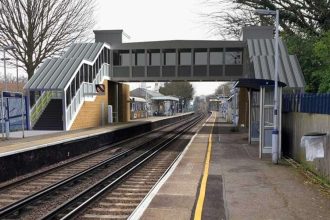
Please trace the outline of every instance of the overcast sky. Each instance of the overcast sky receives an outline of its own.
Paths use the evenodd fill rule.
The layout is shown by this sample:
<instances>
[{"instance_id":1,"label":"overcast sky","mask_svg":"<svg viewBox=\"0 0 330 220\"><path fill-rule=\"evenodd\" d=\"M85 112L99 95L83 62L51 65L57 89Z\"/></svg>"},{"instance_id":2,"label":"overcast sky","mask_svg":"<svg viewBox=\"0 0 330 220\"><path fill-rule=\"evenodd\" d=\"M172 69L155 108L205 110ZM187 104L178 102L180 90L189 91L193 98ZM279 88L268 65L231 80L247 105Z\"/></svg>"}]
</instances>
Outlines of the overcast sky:
<instances>
[{"instance_id":1,"label":"overcast sky","mask_svg":"<svg viewBox=\"0 0 330 220\"><path fill-rule=\"evenodd\" d=\"M131 39L123 38L124 42L148 41L169 40L213 40L218 38L209 33L209 29L202 21L201 14L206 12L207 8L203 3L206 0L97 0L96 20L97 22L95 29L123 29L125 33L129 35ZM211 82L207 83L193 83L195 90L195 95L205 95L213 93L218 86L220 82ZM132 84L131 88L139 87L139 84Z\"/></svg>"},{"instance_id":2,"label":"overcast sky","mask_svg":"<svg viewBox=\"0 0 330 220\"><path fill-rule=\"evenodd\" d=\"M205 0L96 0L97 4L95 14L96 25L94 29L100 30L103 29L123 29L125 33L129 35L131 39L123 38L124 42L150 41L167 40L215 40L217 37L209 33L209 29L202 21L201 14L207 12L208 7L204 4ZM218 82L192 83L195 90L195 95L205 95L213 93L220 83ZM8 75L16 76L16 67L8 65L7 70ZM141 85L135 83L130 85L132 90ZM19 74L26 75L25 71L20 69ZM0 66L2 74L3 65L1 62ZM147 85L153 87L153 82Z\"/></svg>"}]
</instances>

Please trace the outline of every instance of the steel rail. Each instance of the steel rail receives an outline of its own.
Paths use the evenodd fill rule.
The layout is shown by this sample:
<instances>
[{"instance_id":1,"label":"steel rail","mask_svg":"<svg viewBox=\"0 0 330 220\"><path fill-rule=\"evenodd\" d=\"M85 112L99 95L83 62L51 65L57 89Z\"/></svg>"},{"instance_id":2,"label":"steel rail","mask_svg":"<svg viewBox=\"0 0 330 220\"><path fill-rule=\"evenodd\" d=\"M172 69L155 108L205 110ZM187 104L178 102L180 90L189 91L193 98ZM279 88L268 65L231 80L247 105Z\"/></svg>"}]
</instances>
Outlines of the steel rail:
<instances>
[{"instance_id":1,"label":"steel rail","mask_svg":"<svg viewBox=\"0 0 330 220\"><path fill-rule=\"evenodd\" d=\"M99 147L100 149L95 150L94 152L88 153L88 155L76 158L71 161L52 168L46 170L36 174L19 180L0 187L0 192L1 192L16 185L18 185L25 182L30 180L55 171L59 169L61 169L66 166L73 165L73 164L81 162L81 160L89 159L90 158L105 151L109 150L123 144L129 143L135 139L141 138L143 136L151 134L165 128L172 126L174 124L168 124L154 130L141 134L137 135L121 141L111 144L104 144ZM181 122L189 119L183 119L178 122ZM78 139L80 140L89 139L91 138L81 138L83 139ZM147 143L148 141L144 142Z\"/></svg>"},{"instance_id":2,"label":"steel rail","mask_svg":"<svg viewBox=\"0 0 330 220\"><path fill-rule=\"evenodd\" d=\"M146 142L140 144L134 147L123 152L121 152L113 156L108 159L101 162L87 169L77 173L74 175L60 181L48 187L44 188L44 189L26 197L1 209L0 210L0 218L6 217L7 216L25 207L34 201L35 201L42 197L47 195L60 188L70 183L75 181L80 178L91 173L96 170L110 163L112 163L128 154L133 152L139 149L139 148L143 148L146 144L151 144L154 140L160 138L158 137L155 138L150 140ZM184 123L186 121L192 121L191 117L189 119L182 121L178 122L180 123ZM171 130L166 133L171 133Z\"/></svg>"},{"instance_id":3,"label":"steel rail","mask_svg":"<svg viewBox=\"0 0 330 220\"><path fill-rule=\"evenodd\" d=\"M174 135L170 138L158 144L151 149L134 159L127 164L119 168L115 171L111 173L107 176L84 191L80 193L65 203L50 212L42 218L43 220L48 219L53 219L64 211L70 208L75 202L81 204L75 208L70 212L60 219L71 219L83 210L87 206L92 202L97 199L106 191L120 182L129 175L144 164L174 141L180 137L199 122L202 120L203 116L198 116L192 121L185 125L180 132ZM87 200L84 201L84 202L78 202L89 194L95 192L92 196L89 195ZM106 183L109 181L110 179L110 183ZM96 189L100 187L102 189ZM119 177L115 177L119 175Z\"/></svg>"}]
</instances>

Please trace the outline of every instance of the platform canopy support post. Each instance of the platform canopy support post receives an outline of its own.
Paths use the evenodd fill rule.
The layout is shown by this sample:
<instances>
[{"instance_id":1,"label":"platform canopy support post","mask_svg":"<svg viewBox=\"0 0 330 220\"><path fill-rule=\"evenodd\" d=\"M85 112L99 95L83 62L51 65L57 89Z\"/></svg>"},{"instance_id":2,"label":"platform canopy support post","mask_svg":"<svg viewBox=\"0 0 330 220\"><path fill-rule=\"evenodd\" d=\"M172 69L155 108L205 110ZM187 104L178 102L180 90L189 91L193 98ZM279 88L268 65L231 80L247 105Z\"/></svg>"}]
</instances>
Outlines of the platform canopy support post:
<instances>
[{"instance_id":1,"label":"platform canopy support post","mask_svg":"<svg viewBox=\"0 0 330 220\"><path fill-rule=\"evenodd\" d=\"M115 111L116 117L115 122L119 122L119 87L117 82L115 85Z\"/></svg>"}]
</instances>

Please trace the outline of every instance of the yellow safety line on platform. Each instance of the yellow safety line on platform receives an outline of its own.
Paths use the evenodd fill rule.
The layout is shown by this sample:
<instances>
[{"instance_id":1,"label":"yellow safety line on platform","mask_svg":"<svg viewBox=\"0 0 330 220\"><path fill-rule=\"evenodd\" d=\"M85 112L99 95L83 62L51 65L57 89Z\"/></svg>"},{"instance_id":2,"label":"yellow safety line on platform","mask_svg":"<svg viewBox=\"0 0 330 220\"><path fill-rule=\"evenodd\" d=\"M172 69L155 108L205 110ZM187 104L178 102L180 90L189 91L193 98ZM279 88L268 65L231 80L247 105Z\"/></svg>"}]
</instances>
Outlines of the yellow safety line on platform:
<instances>
[{"instance_id":1,"label":"yellow safety line on platform","mask_svg":"<svg viewBox=\"0 0 330 220\"><path fill-rule=\"evenodd\" d=\"M202 211L205 197L207 181L208 177L210 160L211 155L212 143L212 135L214 126L214 122L213 124L210 135L209 134L208 145L207 153L206 157L204 169L203 176L201 183L201 185L198 199L195 211L194 220L201 220L202 218Z\"/></svg>"}]
</instances>

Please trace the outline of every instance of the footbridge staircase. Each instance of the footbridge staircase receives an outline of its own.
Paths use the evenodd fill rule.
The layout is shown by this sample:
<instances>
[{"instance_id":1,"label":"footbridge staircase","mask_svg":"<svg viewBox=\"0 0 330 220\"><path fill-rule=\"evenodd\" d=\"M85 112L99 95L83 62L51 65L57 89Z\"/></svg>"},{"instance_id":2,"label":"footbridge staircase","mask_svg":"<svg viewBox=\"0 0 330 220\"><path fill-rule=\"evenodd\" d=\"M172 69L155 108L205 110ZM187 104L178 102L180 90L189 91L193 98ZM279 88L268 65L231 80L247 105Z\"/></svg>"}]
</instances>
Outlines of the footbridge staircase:
<instances>
[{"instance_id":1,"label":"footbridge staircase","mask_svg":"<svg viewBox=\"0 0 330 220\"><path fill-rule=\"evenodd\" d=\"M72 125L78 114L81 108L85 102L93 102L96 98L95 85L103 83L107 80L110 80L110 46L106 43L76 43L71 46L62 57L49 59L44 62L28 82L24 88L28 94L30 105L30 127L34 129L43 130L70 130Z\"/></svg>"}]
</instances>

